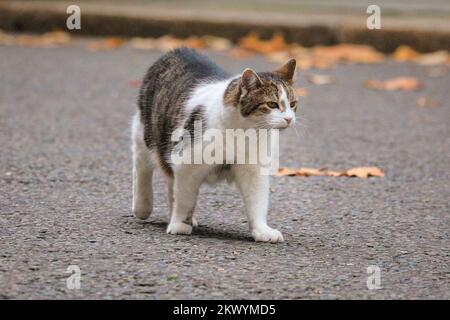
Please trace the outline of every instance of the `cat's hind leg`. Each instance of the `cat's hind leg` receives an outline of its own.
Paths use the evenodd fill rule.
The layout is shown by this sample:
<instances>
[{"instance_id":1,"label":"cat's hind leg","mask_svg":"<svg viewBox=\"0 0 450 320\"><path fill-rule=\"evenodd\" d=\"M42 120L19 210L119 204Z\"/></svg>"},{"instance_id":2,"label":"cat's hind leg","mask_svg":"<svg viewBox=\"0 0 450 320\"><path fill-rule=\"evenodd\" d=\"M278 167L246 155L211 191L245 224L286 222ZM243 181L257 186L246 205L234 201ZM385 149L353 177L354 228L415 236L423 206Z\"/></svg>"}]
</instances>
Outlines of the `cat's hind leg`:
<instances>
[{"instance_id":1,"label":"cat's hind leg","mask_svg":"<svg viewBox=\"0 0 450 320\"><path fill-rule=\"evenodd\" d=\"M191 234L194 225L193 214L199 190L206 174L201 168L197 167L197 170L193 170L191 166L183 166L182 168L174 171L175 178L174 176L173 193L174 197L172 215L167 230L167 234Z\"/></svg>"},{"instance_id":2,"label":"cat's hind leg","mask_svg":"<svg viewBox=\"0 0 450 320\"><path fill-rule=\"evenodd\" d=\"M141 122L139 113L137 113L133 119L132 128L132 141L133 163L133 197L132 210L136 217L140 219L147 219L152 212L153 200L152 181L153 171L155 167L151 157L151 153L144 141L143 126Z\"/></svg>"},{"instance_id":3,"label":"cat's hind leg","mask_svg":"<svg viewBox=\"0 0 450 320\"><path fill-rule=\"evenodd\" d=\"M167 182L168 184L168 195L169 213L168 211L169 222L170 222L173 209L174 197L173 193L174 183L174 178L169 177ZM192 225L193 227L197 227L198 225L198 223L195 217L193 215L192 217Z\"/></svg>"}]
</instances>

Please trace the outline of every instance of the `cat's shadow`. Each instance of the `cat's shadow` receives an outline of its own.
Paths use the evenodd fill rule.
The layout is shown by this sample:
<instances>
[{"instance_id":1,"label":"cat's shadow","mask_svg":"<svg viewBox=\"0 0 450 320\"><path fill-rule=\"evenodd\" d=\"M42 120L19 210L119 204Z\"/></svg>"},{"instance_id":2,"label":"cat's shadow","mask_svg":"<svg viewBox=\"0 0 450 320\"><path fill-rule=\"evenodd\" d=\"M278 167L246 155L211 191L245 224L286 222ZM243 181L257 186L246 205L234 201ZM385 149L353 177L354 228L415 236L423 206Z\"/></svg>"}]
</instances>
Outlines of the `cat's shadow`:
<instances>
[{"instance_id":1,"label":"cat's shadow","mask_svg":"<svg viewBox=\"0 0 450 320\"><path fill-rule=\"evenodd\" d=\"M185 237L209 238L213 238L221 240L236 240L248 242L254 242L253 238L238 232L228 231L207 226L203 225L198 225L200 226L195 227L191 235ZM165 235L167 226L167 222L159 221L151 221L146 220L146 221L137 222L145 227L155 227L161 230Z\"/></svg>"}]
</instances>

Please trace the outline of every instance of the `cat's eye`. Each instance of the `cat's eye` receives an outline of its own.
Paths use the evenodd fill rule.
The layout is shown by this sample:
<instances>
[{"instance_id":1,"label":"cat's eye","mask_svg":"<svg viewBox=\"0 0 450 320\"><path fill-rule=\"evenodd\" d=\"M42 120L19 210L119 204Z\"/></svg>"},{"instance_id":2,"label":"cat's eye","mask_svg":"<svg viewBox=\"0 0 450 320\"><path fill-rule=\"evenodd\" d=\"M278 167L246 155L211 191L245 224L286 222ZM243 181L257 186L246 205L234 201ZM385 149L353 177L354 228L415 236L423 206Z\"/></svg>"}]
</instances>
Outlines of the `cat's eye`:
<instances>
[{"instance_id":1,"label":"cat's eye","mask_svg":"<svg viewBox=\"0 0 450 320\"><path fill-rule=\"evenodd\" d=\"M297 108L297 101L293 101L289 104L291 105L291 109L295 112Z\"/></svg>"},{"instance_id":2,"label":"cat's eye","mask_svg":"<svg viewBox=\"0 0 450 320\"><path fill-rule=\"evenodd\" d=\"M268 107L272 109L279 108L278 103L274 102L268 102L266 103Z\"/></svg>"}]
</instances>

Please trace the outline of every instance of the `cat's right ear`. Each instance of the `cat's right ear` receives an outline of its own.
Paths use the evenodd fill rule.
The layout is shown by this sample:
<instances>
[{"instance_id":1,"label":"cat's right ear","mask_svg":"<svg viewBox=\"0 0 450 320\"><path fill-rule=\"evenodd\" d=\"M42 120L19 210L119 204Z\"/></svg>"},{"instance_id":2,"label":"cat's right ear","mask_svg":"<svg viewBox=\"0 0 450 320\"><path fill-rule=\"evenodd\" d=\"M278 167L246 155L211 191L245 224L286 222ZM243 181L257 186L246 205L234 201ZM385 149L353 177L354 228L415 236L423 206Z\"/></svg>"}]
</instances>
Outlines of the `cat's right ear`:
<instances>
[{"instance_id":1,"label":"cat's right ear","mask_svg":"<svg viewBox=\"0 0 450 320\"><path fill-rule=\"evenodd\" d=\"M261 80L255 71L249 68L248 68L244 70L244 71L241 78L241 85L243 90L244 88L243 94L259 87L263 84Z\"/></svg>"}]
</instances>

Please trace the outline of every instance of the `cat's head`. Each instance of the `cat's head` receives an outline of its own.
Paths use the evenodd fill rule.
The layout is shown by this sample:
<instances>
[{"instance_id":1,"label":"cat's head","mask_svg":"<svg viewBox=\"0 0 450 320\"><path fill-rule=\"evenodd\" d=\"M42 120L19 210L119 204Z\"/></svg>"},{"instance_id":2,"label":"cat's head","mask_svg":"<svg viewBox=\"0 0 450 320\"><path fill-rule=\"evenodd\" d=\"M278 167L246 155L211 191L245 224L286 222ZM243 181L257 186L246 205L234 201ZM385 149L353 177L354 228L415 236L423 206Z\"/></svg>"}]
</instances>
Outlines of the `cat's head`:
<instances>
[{"instance_id":1,"label":"cat's head","mask_svg":"<svg viewBox=\"0 0 450 320\"><path fill-rule=\"evenodd\" d=\"M297 98L293 86L296 63L296 59L291 59L284 65L278 69L272 72L262 72L258 73L250 69L245 69L240 77L238 86L236 101L240 112L242 116L252 123L254 128L271 128L284 129L294 125L296 120Z\"/></svg>"}]
</instances>

